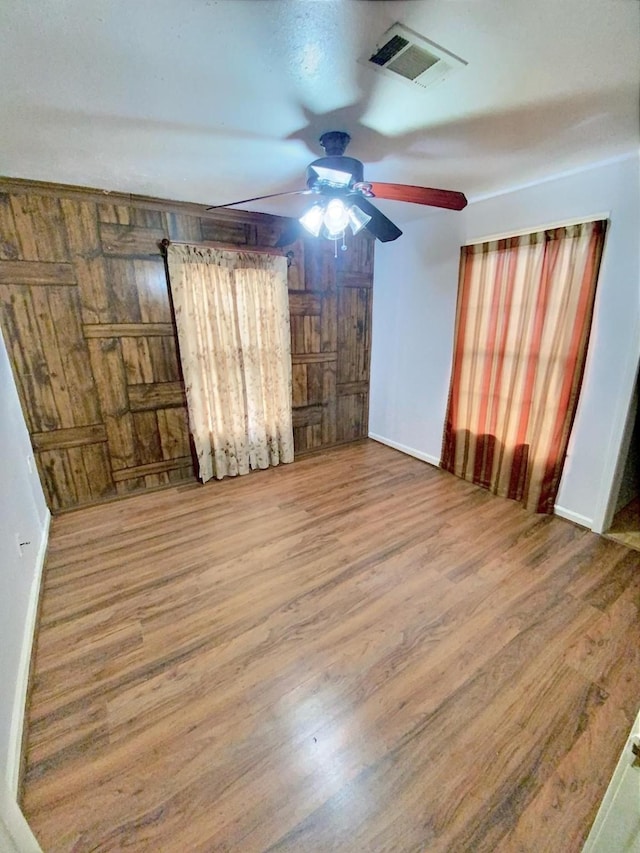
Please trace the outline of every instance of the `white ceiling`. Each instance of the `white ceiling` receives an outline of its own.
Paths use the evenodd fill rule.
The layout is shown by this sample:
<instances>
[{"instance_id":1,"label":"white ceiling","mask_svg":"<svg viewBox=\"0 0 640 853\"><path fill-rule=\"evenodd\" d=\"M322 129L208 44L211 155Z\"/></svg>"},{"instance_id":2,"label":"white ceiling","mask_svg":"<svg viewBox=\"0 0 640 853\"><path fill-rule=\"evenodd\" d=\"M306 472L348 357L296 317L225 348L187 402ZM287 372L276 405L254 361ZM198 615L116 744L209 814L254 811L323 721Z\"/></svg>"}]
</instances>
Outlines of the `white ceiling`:
<instances>
[{"instance_id":1,"label":"white ceiling","mask_svg":"<svg viewBox=\"0 0 640 853\"><path fill-rule=\"evenodd\" d=\"M303 187L305 165L322 154L316 138L330 129L347 130L353 138L347 153L364 161L367 179L457 189L472 199L639 149L640 3L636 0L411 0L407 2L370 2L359 0L5 0L0 11L0 173L211 204ZM425 90L401 80L390 80L356 62L394 22L400 22L465 59L469 65L438 86ZM425 211L413 205L387 201L379 206L400 223ZM286 214L298 213L300 198L265 202L246 207Z\"/></svg>"}]
</instances>

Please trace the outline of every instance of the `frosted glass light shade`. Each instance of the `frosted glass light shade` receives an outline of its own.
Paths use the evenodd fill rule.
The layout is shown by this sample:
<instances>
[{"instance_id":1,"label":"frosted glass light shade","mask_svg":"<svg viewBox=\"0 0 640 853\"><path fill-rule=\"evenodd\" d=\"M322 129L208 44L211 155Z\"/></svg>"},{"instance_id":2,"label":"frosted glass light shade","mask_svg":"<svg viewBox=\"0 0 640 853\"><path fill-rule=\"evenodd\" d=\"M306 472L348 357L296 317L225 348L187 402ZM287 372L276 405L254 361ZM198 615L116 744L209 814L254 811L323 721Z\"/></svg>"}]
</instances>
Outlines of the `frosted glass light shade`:
<instances>
[{"instance_id":1,"label":"frosted glass light shade","mask_svg":"<svg viewBox=\"0 0 640 853\"><path fill-rule=\"evenodd\" d=\"M324 226L323 234L329 239L337 239L349 226L354 236L365 227L372 218L355 205L347 206L341 198L332 198L327 202L323 201L314 203L312 207L301 216L299 220L303 227L314 237L319 237Z\"/></svg>"},{"instance_id":2,"label":"frosted glass light shade","mask_svg":"<svg viewBox=\"0 0 640 853\"><path fill-rule=\"evenodd\" d=\"M319 236L320 230L323 224L324 212L323 206L319 204L315 204L298 220L310 234L315 237Z\"/></svg>"},{"instance_id":3,"label":"frosted glass light shade","mask_svg":"<svg viewBox=\"0 0 640 853\"><path fill-rule=\"evenodd\" d=\"M355 235L364 228L371 219L371 216L365 213L355 205L353 205L348 209L349 224L354 235Z\"/></svg>"}]
</instances>

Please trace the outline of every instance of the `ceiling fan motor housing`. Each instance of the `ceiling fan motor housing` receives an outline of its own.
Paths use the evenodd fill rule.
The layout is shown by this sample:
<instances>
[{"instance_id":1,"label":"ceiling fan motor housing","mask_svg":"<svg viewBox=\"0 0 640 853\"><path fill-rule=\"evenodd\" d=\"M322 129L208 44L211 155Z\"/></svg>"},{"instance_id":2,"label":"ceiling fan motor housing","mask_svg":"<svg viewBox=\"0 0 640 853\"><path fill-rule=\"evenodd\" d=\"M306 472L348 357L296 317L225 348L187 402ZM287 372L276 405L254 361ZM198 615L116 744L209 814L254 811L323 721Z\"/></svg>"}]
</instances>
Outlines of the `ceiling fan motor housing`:
<instances>
[{"instance_id":1,"label":"ceiling fan motor housing","mask_svg":"<svg viewBox=\"0 0 640 853\"><path fill-rule=\"evenodd\" d=\"M307 186L311 189L321 189L325 188L329 189L334 187L331 181L322 180L315 168L330 170L350 174L351 176L348 186L352 187L354 183L363 182L363 166L362 162L354 158L343 156L328 156L316 160L309 165L306 172Z\"/></svg>"},{"instance_id":2,"label":"ceiling fan motor housing","mask_svg":"<svg viewBox=\"0 0 640 853\"><path fill-rule=\"evenodd\" d=\"M351 139L348 133L341 131L329 131L322 134L318 139L327 156L343 155L345 150Z\"/></svg>"}]
</instances>

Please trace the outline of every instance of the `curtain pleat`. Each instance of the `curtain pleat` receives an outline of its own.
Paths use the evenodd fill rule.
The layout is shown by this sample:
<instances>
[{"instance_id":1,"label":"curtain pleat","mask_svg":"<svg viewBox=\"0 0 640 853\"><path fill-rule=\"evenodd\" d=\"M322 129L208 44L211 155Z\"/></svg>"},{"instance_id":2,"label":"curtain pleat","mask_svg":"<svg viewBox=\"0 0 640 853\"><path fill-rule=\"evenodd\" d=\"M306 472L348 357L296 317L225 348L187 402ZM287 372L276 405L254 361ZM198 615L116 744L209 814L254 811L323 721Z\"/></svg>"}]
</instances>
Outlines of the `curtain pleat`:
<instances>
[{"instance_id":1,"label":"curtain pleat","mask_svg":"<svg viewBox=\"0 0 640 853\"><path fill-rule=\"evenodd\" d=\"M168 247L167 259L187 401L190 427L198 459L200 480L246 474L251 470L293 461L292 392L289 318L286 259L279 256L173 244Z\"/></svg>"},{"instance_id":2,"label":"curtain pleat","mask_svg":"<svg viewBox=\"0 0 640 853\"><path fill-rule=\"evenodd\" d=\"M592 317L597 279L607 221L596 221L462 248L452 370L441 460L442 467L501 496L522 501L528 509L551 514L553 510L581 384Z\"/></svg>"}]
</instances>

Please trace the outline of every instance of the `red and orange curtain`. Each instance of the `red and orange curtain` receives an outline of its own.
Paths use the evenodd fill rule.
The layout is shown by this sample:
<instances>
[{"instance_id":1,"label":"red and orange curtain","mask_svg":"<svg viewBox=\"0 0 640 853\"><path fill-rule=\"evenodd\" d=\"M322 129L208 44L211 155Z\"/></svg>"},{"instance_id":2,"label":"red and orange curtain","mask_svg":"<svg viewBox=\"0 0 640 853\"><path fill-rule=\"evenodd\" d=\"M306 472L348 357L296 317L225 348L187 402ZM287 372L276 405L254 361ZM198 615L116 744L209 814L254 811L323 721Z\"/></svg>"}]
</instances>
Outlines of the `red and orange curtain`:
<instances>
[{"instance_id":1,"label":"red and orange curtain","mask_svg":"<svg viewBox=\"0 0 640 853\"><path fill-rule=\"evenodd\" d=\"M582 380L606 221L594 221L462 248L452 372L441 463L441 467L498 495L521 501L528 510L552 514Z\"/></svg>"}]
</instances>

